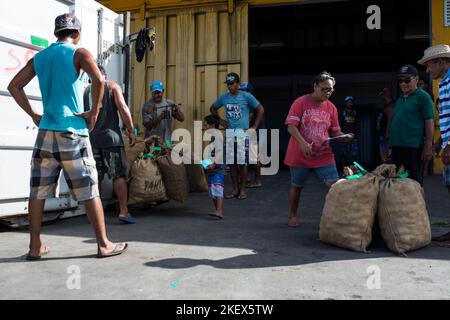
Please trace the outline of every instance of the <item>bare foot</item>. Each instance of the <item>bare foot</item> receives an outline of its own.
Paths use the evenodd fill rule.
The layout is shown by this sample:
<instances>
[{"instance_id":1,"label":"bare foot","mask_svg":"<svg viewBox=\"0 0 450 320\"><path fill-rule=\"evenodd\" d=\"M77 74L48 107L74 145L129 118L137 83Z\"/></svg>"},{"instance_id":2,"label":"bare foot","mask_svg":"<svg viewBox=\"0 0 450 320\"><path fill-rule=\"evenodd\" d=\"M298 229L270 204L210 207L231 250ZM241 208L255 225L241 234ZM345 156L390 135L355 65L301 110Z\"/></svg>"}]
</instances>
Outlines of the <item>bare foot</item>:
<instances>
[{"instance_id":1,"label":"bare foot","mask_svg":"<svg viewBox=\"0 0 450 320\"><path fill-rule=\"evenodd\" d=\"M208 215L211 217L215 219L220 220L224 218L222 217L224 217L222 212L215 212L211 214Z\"/></svg>"},{"instance_id":2,"label":"bare foot","mask_svg":"<svg viewBox=\"0 0 450 320\"><path fill-rule=\"evenodd\" d=\"M288 226L291 227L299 227L298 220L297 222L297 217L292 217L292 215L289 219Z\"/></svg>"},{"instance_id":3,"label":"bare foot","mask_svg":"<svg viewBox=\"0 0 450 320\"><path fill-rule=\"evenodd\" d=\"M128 243L119 243L115 244L115 243L110 242L104 247L98 247L98 252L97 256L98 258L109 257L121 254L121 253L125 252L128 247Z\"/></svg>"},{"instance_id":4,"label":"bare foot","mask_svg":"<svg viewBox=\"0 0 450 320\"><path fill-rule=\"evenodd\" d=\"M26 257L29 260L36 260L40 259L43 255L47 254L50 252L50 248L45 246L42 246L42 245L37 249L30 249Z\"/></svg>"}]
</instances>

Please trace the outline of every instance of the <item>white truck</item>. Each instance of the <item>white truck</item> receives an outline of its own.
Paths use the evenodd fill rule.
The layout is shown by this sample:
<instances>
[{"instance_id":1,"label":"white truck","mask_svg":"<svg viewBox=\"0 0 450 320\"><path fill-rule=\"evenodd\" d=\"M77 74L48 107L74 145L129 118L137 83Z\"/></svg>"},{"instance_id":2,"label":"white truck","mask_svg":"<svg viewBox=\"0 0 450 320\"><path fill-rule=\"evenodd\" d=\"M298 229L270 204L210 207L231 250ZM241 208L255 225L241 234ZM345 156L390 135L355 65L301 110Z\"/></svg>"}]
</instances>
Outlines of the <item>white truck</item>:
<instances>
[{"instance_id":1,"label":"white truck","mask_svg":"<svg viewBox=\"0 0 450 320\"><path fill-rule=\"evenodd\" d=\"M81 46L87 48L99 62L106 68L109 78L123 85L124 79L124 57L122 53L123 35L123 17L92 0L41 0L37 1L23 0L0 1L0 222L12 226L21 226L27 224L30 166L32 151L38 129L30 118L15 102L7 90L7 85L15 74L38 52L56 40L53 34L55 16L72 11L81 20L82 26ZM84 214L84 207L75 201L71 196L64 178L61 173L59 197L46 201L44 221ZM36 77L25 89L27 95L33 106L42 111L42 101ZM105 181L102 187L106 194L111 195L111 181Z\"/></svg>"}]
</instances>

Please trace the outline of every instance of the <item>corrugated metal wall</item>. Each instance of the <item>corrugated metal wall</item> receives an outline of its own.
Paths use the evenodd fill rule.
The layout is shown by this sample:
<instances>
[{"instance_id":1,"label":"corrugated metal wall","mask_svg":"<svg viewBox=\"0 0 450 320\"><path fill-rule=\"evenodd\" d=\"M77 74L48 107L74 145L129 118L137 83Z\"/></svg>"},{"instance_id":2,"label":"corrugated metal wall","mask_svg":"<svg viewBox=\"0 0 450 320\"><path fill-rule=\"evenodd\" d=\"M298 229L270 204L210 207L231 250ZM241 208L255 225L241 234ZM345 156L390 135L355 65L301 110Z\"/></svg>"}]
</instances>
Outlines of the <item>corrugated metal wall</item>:
<instances>
[{"instance_id":1,"label":"corrugated metal wall","mask_svg":"<svg viewBox=\"0 0 450 320\"><path fill-rule=\"evenodd\" d=\"M142 117L141 112L143 103L150 98L149 84L155 80L163 81L166 88L165 98L172 99L177 103L181 103L186 118L184 123L175 122L175 128L183 127L193 132L193 120L201 120L209 111L210 106L218 96L226 91L224 81L226 73L233 71L239 73L243 81L248 80L248 4L242 4L237 6L233 13L229 14L225 5L193 8L146 12L146 18L142 21L140 13L134 13L131 18L131 33L137 32L144 27L155 27L157 35L155 50L147 53L143 61L139 64L132 56L131 97L131 106L134 120L142 130Z\"/></svg>"}]
</instances>

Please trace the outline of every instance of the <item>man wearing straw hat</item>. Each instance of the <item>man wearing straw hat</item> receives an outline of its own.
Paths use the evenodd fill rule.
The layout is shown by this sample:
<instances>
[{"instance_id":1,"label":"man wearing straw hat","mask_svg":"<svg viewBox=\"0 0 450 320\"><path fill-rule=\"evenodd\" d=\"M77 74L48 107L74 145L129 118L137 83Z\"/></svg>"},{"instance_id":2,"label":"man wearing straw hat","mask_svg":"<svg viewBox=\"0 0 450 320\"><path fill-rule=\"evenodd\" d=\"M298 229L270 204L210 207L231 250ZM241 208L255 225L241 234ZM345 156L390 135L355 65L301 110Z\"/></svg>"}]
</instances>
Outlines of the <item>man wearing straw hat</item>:
<instances>
[{"instance_id":1,"label":"man wearing straw hat","mask_svg":"<svg viewBox=\"0 0 450 320\"><path fill-rule=\"evenodd\" d=\"M424 51L424 56L418 63L426 66L427 70L433 80L442 79L439 83L439 120L441 137L435 148L436 154L443 148L442 160L444 164L444 173L443 171L444 182L448 189L450 196L450 46L441 44L430 47ZM436 241L442 242L442 246L450 248L450 232L449 232L441 236L432 238Z\"/></svg>"}]
</instances>

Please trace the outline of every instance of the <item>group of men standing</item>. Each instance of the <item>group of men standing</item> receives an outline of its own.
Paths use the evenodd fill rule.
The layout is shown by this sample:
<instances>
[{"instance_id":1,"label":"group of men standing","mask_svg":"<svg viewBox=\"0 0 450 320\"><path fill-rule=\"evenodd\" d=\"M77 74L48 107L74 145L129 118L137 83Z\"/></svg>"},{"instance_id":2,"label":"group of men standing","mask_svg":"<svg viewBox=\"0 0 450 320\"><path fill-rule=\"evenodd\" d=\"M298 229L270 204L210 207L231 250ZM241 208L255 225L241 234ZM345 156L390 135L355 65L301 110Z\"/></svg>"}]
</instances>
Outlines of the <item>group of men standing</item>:
<instances>
[{"instance_id":1,"label":"group of men standing","mask_svg":"<svg viewBox=\"0 0 450 320\"><path fill-rule=\"evenodd\" d=\"M130 113L119 86L112 81L107 80L106 73L98 66L90 53L85 49L76 47L80 40L81 24L73 14L62 14L55 19L55 35L58 41L37 54L10 82L8 90L21 108L31 117L39 129L32 157L29 202L30 244L27 259L38 260L50 250L41 243L40 232L45 200L56 196L58 180L62 170L72 194L77 201L84 202L88 216L94 229L98 246L97 256L101 258L119 255L127 249L128 243L113 243L107 238L103 208L99 197L98 178L108 174L113 180L113 186L120 204L119 220L132 224L136 220L128 213L126 181L127 171L118 112L126 128L126 134L131 146L135 141L134 128ZM421 164L439 150L443 148L444 178L450 194L450 48L446 45L437 45L427 49L419 64L425 65L433 80L441 79L439 86L439 103L441 140L433 147L433 104L429 94L416 87L419 79L417 69L410 65L403 66L399 73L399 84L402 95L397 101L385 137L392 150L392 159L395 164L405 166L410 173L410 177L422 183ZM314 171L328 186L338 180L334 156L328 143L331 136L343 142L352 142L354 134L344 134L340 127L336 107L329 101L336 81L328 72L322 72L314 80L312 93L299 98L293 103L286 120L287 129L291 136L285 162L291 169L291 187L289 191L290 215L288 226L298 226L297 213L301 191L310 172ZM239 76L235 73L229 73L225 82L229 92L217 99L209 109L216 117L218 108L225 107L228 128L236 130L258 129L263 117L264 109L258 100L246 90L241 90ZM172 119L184 122L184 116L179 106L163 98L164 85L156 80L151 85L152 99L143 106L143 120L147 136L156 134L167 140L171 138ZM248 143L244 142L245 161L240 165L235 156L230 164L233 189L227 197L245 199L248 158ZM36 76L38 77L44 109L42 115L31 105L23 88ZM83 99L83 73L88 73L92 83ZM229 151L237 156L242 145L235 139ZM353 98L349 97L346 118L355 120L351 105ZM450 246L450 233L434 239ZM254 121L250 122L250 112L255 115ZM89 110L83 110L84 103Z\"/></svg>"}]
</instances>

